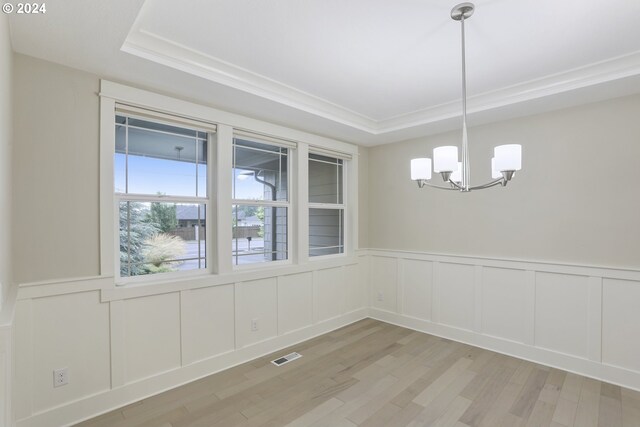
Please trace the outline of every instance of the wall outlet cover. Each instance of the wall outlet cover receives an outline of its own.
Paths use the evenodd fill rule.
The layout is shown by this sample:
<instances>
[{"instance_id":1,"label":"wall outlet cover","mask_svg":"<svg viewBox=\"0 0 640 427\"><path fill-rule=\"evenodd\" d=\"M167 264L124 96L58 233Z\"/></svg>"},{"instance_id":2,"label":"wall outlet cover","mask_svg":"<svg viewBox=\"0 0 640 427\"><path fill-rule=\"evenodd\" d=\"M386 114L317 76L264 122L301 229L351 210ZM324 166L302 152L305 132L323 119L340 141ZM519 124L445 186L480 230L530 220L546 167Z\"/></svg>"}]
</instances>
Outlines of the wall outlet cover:
<instances>
[{"instance_id":1,"label":"wall outlet cover","mask_svg":"<svg viewBox=\"0 0 640 427\"><path fill-rule=\"evenodd\" d=\"M66 368L63 368L57 369L53 371L53 383L54 387L59 387L68 384L69 380L68 373L68 368L64 367Z\"/></svg>"}]
</instances>

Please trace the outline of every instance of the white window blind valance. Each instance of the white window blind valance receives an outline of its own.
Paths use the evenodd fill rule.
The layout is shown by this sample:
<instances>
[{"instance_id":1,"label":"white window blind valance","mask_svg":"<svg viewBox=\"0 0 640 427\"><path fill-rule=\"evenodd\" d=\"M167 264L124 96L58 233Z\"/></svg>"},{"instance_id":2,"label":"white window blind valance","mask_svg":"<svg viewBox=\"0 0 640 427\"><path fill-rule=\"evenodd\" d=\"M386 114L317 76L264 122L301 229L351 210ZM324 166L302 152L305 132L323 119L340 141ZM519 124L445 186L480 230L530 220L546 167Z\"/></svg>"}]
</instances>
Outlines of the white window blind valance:
<instances>
[{"instance_id":1,"label":"white window blind valance","mask_svg":"<svg viewBox=\"0 0 640 427\"><path fill-rule=\"evenodd\" d=\"M178 115L169 114L148 109L117 103L116 106L116 114L120 114L128 116L132 116L155 121L165 121L167 124L180 125L199 130L216 133L217 129L216 124L211 123Z\"/></svg>"},{"instance_id":2,"label":"white window blind valance","mask_svg":"<svg viewBox=\"0 0 640 427\"><path fill-rule=\"evenodd\" d=\"M254 132L238 129L234 129L234 138L242 139L246 139L251 141L260 142L264 142L273 145L285 148L293 149L297 149L297 143L294 141L279 138Z\"/></svg>"},{"instance_id":3,"label":"white window blind valance","mask_svg":"<svg viewBox=\"0 0 640 427\"><path fill-rule=\"evenodd\" d=\"M333 150L325 148L314 146L310 146L308 151L312 154L316 154L324 156L331 157L344 160L352 160L352 155L348 153Z\"/></svg>"}]
</instances>

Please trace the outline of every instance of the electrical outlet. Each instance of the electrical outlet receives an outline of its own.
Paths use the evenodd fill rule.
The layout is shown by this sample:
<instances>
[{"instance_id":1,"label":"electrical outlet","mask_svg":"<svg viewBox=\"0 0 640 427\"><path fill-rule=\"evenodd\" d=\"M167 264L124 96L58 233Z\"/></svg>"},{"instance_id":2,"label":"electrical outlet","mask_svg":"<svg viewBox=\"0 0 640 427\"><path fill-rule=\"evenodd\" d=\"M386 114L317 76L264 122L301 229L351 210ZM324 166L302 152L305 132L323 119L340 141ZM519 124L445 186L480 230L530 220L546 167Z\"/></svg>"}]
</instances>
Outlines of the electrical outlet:
<instances>
[{"instance_id":1,"label":"electrical outlet","mask_svg":"<svg viewBox=\"0 0 640 427\"><path fill-rule=\"evenodd\" d=\"M251 331L258 331L259 327L258 323L258 319L256 318L255 318L251 320Z\"/></svg>"},{"instance_id":2,"label":"electrical outlet","mask_svg":"<svg viewBox=\"0 0 640 427\"><path fill-rule=\"evenodd\" d=\"M379 301L383 301L383 293L380 291L378 291L377 296L377 300Z\"/></svg>"},{"instance_id":3,"label":"electrical outlet","mask_svg":"<svg viewBox=\"0 0 640 427\"><path fill-rule=\"evenodd\" d=\"M53 371L53 383L54 387L59 387L68 384L69 380L68 373L68 368L64 367L66 368L57 369Z\"/></svg>"}]
</instances>

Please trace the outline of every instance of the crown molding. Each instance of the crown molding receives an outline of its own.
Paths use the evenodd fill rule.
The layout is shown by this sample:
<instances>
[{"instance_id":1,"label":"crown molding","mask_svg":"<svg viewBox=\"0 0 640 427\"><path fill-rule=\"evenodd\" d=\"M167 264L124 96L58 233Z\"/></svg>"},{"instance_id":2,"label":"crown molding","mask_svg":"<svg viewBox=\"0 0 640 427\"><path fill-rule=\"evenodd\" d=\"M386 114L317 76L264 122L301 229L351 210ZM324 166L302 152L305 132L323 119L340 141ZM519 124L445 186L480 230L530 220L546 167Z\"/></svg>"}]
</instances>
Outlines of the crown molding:
<instances>
[{"instance_id":1,"label":"crown molding","mask_svg":"<svg viewBox=\"0 0 640 427\"><path fill-rule=\"evenodd\" d=\"M458 117L461 113L459 100L433 106L382 120L376 120L337 104L206 54L139 28L136 22L121 48L124 52L248 93L270 100L295 109L374 135L379 135L431 124ZM468 98L468 114L479 113L589 87L640 74L640 50L628 54L480 94Z\"/></svg>"},{"instance_id":2,"label":"crown molding","mask_svg":"<svg viewBox=\"0 0 640 427\"><path fill-rule=\"evenodd\" d=\"M377 122L373 119L321 98L206 54L144 30L131 31L121 48L122 51L233 88L339 123L373 134L377 134Z\"/></svg>"}]
</instances>

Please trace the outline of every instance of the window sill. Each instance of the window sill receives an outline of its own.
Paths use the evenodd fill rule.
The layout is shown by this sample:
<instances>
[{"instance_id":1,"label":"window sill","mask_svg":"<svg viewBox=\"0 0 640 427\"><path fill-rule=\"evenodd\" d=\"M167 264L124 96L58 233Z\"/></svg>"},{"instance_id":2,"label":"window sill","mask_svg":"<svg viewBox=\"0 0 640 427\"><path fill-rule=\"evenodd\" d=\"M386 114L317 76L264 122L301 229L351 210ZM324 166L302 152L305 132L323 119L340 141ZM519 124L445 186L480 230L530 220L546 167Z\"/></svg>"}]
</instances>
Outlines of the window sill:
<instances>
[{"instance_id":1,"label":"window sill","mask_svg":"<svg viewBox=\"0 0 640 427\"><path fill-rule=\"evenodd\" d=\"M324 269L335 268L351 265L357 265L358 257L354 254L335 257L318 259L302 264L293 264L289 262L285 264L266 266L262 265L247 269L243 268L222 274L207 273L195 275L191 277L180 277L180 279L166 279L125 284L101 290L101 301L105 302L147 296L183 291L214 286L230 285L241 282L273 278L280 276L303 273Z\"/></svg>"}]
</instances>

